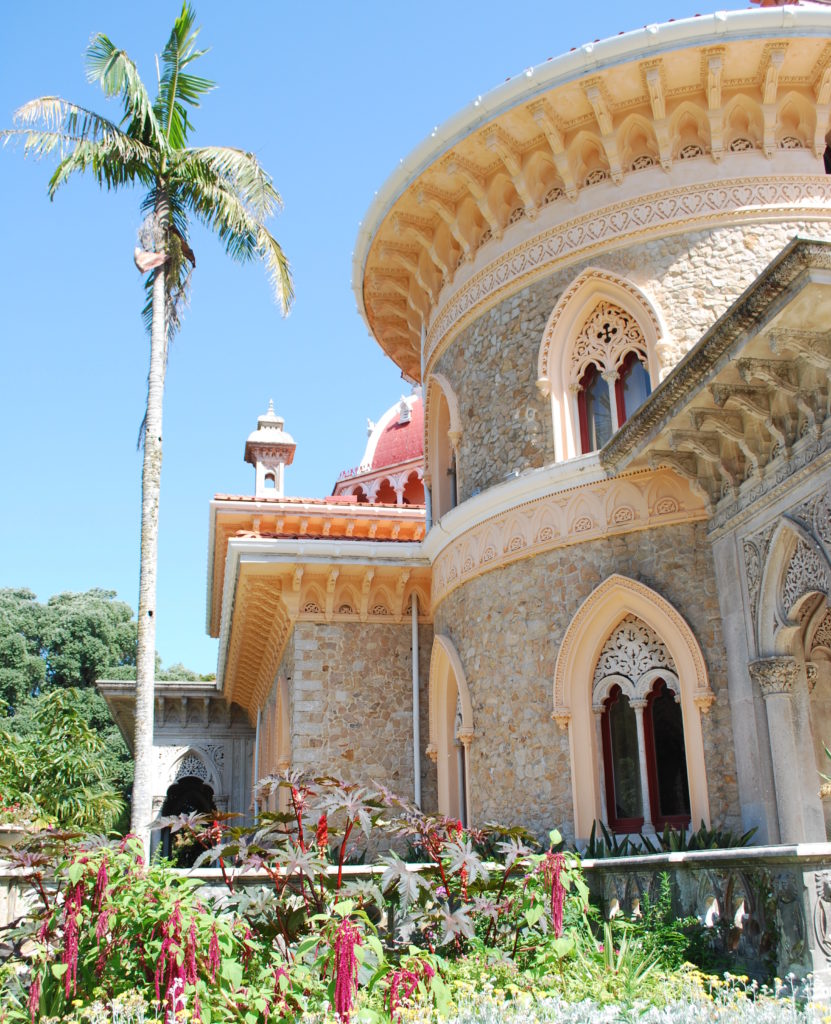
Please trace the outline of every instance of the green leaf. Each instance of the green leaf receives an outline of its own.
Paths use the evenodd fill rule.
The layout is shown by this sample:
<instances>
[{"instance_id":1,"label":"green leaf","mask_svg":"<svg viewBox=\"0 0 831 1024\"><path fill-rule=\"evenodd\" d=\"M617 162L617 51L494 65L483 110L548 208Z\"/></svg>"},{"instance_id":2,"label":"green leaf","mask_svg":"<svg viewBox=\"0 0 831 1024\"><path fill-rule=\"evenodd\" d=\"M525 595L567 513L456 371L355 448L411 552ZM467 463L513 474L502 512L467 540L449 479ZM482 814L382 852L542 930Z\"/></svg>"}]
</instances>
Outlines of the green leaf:
<instances>
[{"instance_id":1,"label":"green leaf","mask_svg":"<svg viewBox=\"0 0 831 1024\"><path fill-rule=\"evenodd\" d=\"M543 914L543 907L538 904L525 911L524 916L529 926L532 927L539 921Z\"/></svg>"},{"instance_id":2,"label":"green leaf","mask_svg":"<svg viewBox=\"0 0 831 1024\"><path fill-rule=\"evenodd\" d=\"M558 829L554 829L549 832L549 836L550 840L552 846L558 846L562 841L562 835Z\"/></svg>"},{"instance_id":3,"label":"green leaf","mask_svg":"<svg viewBox=\"0 0 831 1024\"><path fill-rule=\"evenodd\" d=\"M55 979L61 979L68 969L68 964L64 963L59 964L54 962L50 967L50 969L52 974Z\"/></svg>"},{"instance_id":4,"label":"green leaf","mask_svg":"<svg viewBox=\"0 0 831 1024\"><path fill-rule=\"evenodd\" d=\"M75 860L70 866L67 873L70 881L72 885L76 885L79 882L85 871L85 867L86 866Z\"/></svg>"},{"instance_id":5,"label":"green leaf","mask_svg":"<svg viewBox=\"0 0 831 1024\"><path fill-rule=\"evenodd\" d=\"M355 905L355 900L344 900L335 904L332 909L334 913L343 918L348 917L353 912Z\"/></svg>"},{"instance_id":6,"label":"green leaf","mask_svg":"<svg viewBox=\"0 0 831 1024\"><path fill-rule=\"evenodd\" d=\"M230 959L225 959L222 964L221 971L222 976L228 981L234 990L238 989L241 983L243 971L242 965L235 961Z\"/></svg>"}]
</instances>

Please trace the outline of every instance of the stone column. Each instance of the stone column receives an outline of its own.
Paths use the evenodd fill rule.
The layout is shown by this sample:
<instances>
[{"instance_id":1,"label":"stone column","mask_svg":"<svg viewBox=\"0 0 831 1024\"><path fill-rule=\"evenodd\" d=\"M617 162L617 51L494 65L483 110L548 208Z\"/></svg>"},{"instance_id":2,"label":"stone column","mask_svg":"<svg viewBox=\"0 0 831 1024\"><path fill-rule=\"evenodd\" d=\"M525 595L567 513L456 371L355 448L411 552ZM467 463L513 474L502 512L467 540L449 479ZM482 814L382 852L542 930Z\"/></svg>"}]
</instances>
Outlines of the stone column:
<instances>
[{"instance_id":1,"label":"stone column","mask_svg":"<svg viewBox=\"0 0 831 1024\"><path fill-rule=\"evenodd\" d=\"M617 431L621 425L618 420L618 415L616 389L616 382L618 378L618 374L616 370L608 370L602 374L602 376L607 385L609 392L612 427L613 433Z\"/></svg>"},{"instance_id":2,"label":"stone column","mask_svg":"<svg viewBox=\"0 0 831 1024\"><path fill-rule=\"evenodd\" d=\"M748 664L750 675L759 686L765 700L781 843L797 843L805 839L797 754L793 723L792 694L798 671L796 660L789 655L759 659Z\"/></svg>"},{"instance_id":3,"label":"stone column","mask_svg":"<svg viewBox=\"0 0 831 1024\"><path fill-rule=\"evenodd\" d=\"M631 702L636 718L638 744L643 817L643 831L653 830L649 793L645 743L644 712L646 705L646 700L636 700Z\"/></svg>"},{"instance_id":4,"label":"stone column","mask_svg":"<svg viewBox=\"0 0 831 1024\"><path fill-rule=\"evenodd\" d=\"M599 789L601 816L601 820L604 824L608 824L608 813L606 791L605 769L603 748L602 725L602 717L604 709L601 705L600 707L591 707L595 725L595 735L597 774Z\"/></svg>"}]
</instances>

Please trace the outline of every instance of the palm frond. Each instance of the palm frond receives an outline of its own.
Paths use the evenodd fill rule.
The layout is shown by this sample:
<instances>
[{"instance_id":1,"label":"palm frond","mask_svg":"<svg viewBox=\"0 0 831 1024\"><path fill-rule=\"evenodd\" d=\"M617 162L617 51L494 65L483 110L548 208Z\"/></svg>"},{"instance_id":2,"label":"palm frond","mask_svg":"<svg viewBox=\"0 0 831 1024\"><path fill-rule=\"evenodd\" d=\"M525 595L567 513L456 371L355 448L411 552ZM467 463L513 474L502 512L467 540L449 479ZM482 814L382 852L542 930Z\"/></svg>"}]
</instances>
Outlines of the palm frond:
<instances>
[{"instance_id":1,"label":"palm frond","mask_svg":"<svg viewBox=\"0 0 831 1024\"><path fill-rule=\"evenodd\" d=\"M194 29L195 12L185 0L181 13L174 24L171 34L161 56L162 71L159 84L159 93L154 108L170 147L175 150L186 147L188 131L192 128L185 106L198 107L201 96L214 88L215 83L205 78L191 74L186 70L193 61L204 55L206 51L196 49L196 40L200 29Z\"/></svg>"},{"instance_id":2,"label":"palm frond","mask_svg":"<svg viewBox=\"0 0 831 1024\"><path fill-rule=\"evenodd\" d=\"M117 49L108 37L100 33L92 37L86 52L87 77L90 82L98 82L108 97L121 96L124 110L124 123L129 124L128 133L159 145L162 136L149 96L134 63L123 50Z\"/></svg>"},{"instance_id":3,"label":"palm frond","mask_svg":"<svg viewBox=\"0 0 831 1024\"><path fill-rule=\"evenodd\" d=\"M17 139L24 139L24 154L38 158L58 152L61 159L81 142L102 146L117 159L127 162L144 162L149 164L153 159L153 152L147 145L123 132L117 125L95 113L59 97L48 96L29 101L14 114L15 122L23 127L0 132L0 138L5 143Z\"/></svg>"},{"instance_id":4,"label":"palm frond","mask_svg":"<svg viewBox=\"0 0 831 1024\"><path fill-rule=\"evenodd\" d=\"M198 172L203 165L210 171L208 177L215 175L230 183L236 193L257 220L263 221L282 208L282 199L275 187L271 176L262 168L254 154L236 148L215 146L189 149L181 158L187 162L188 168Z\"/></svg>"},{"instance_id":5,"label":"palm frond","mask_svg":"<svg viewBox=\"0 0 831 1024\"><path fill-rule=\"evenodd\" d=\"M263 260L274 290L276 299L284 315L288 313L294 297L294 292L289 262L280 245L265 227L261 226L258 233L258 249L260 256Z\"/></svg>"},{"instance_id":6,"label":"palm frond","mask_svg":"<svg viewBox=\"0 0 831 1024\"><path fill-rule=\"evenodd\" d=\"M120 146L111 140L93 142L85 140L75 141L69 153L62 157L48 183L48 194L52 199L59 188L74 174L90 171L100 186L113 190L138 183L147 186L154 180L153 170L143 158L125 154Z\"/></svg>"}]
</instances>

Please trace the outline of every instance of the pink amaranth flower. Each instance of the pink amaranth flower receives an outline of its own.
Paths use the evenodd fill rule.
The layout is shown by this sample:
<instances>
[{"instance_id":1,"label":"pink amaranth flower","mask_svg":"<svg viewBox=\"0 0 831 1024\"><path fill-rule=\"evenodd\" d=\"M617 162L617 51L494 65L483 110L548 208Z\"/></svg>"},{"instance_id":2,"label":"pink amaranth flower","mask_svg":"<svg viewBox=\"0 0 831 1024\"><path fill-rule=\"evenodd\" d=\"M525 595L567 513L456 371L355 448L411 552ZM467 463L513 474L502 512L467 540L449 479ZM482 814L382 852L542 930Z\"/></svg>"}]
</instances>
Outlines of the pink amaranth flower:
<instances>
[{"instance_id":1,"label":"pink amaranth flower","mask_svg":"<svg viewBox=\"0 0 831 1024\"><path fill-rule=\"evenodd\" d=\"M79 928L79 921L83 899L83 884L80 880L76 885L68 887L65 893L64 914L63 926L64 930L64 945L61 960L67 967L64 977L64 987L66 999L75 994L77 986L77 971Z\"/></svg>"},{"instance_id":2,"label":"pink amaranth flower","mask_svg":"<svg viewBox=\"0 0 831 1024\"><path fill-rule=\"evenodd\" d=\"M40 1005L41 983L40 975L36 974L31 984L28 1003L28 1007L32 1024L34 1024Z\"/></svg>"},{"instance_id":3,"label":"pink amaranth flower","mask_svg":"<svg viewBox=\"0 0 831 1024\"><path fill-rule=\"evenodd\" d=\"M107 859L105 854L98 869L93 900L93 907L97 909L101 908L106 892L108 882Z\"/></svg>"},{"instance_id":4,"label":"pink amaranth flower","mask_svg":"<svg viewBox=\"0 0 831 1024\"><path fill-rule=\"evenodd\" d=\"M354 952L355 946L363 945L359 931L348 919L344 919L338 928L335 943L335 1008L343 1024L348 1024L357 986L358 963Z\"/></svg>"},{"instance_id":5,"label":"pink amaranth flower","mask_svg":"<svg viewBox=\"0 0 831 1024\"><path fill-rule=\"evenodd\" d=\"M545 856L542 866L543 873L546 886L550 888L551 912L551 918L556 938L561 938L563 933L563 911L565 895L565 890L561 881L561 873L565 863L564 854L548 851Z\"/></svg>"},{"instance_id":6,"label":"pink amaranth flower","mask_svg":"<svg viewBox=\"0 0 831 1024\"><path fill-rule=\"evenodd\" d=\"M197 942L195 919L192 918L188 933L185 958L186 980L189 984L195 984L197 979L197 962L196 958Z\"/></svg>"},{"instance_id":7,"label":"pink amaranth flower","mask_svg":"<svg viewBox=\"0 0 831 1024\"><path fill-rule=\"evenodd\" d=\"M413 971L402 967L395 971L391 977L389 991L389 1010L390 1016L394 1021L396 1011L403 1003L409 1001L415 992L421 980L429 980L434 976L435 972L432 966L426 962L421 962Z\"/></svg>"},{"instance_id":8,"label":"pink amaranth flower","mask_svg":"<svg viewBox=\"0 0 831 1024\"><path fill-rule=\"evenodd\" d=\"M211 983L215 982L217 973L221 967L221 954L215 925L212 925L208 956L208 965Z\"/></svg>"}]
</instances>

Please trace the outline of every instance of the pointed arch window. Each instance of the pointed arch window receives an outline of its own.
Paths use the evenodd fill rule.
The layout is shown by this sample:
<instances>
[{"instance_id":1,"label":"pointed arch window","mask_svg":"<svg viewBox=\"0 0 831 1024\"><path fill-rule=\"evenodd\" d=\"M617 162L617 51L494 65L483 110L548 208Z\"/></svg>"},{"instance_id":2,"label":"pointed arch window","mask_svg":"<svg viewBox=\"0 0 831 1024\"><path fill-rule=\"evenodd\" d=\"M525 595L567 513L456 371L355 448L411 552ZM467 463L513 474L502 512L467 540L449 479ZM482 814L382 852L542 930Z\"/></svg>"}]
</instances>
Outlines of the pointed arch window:
<instances>
[{"instance_id":1,"label":"pointed arch window","mask_svg":"<svg viewBox=\"0 0 831 1024\"><path fill-rule=\"evenodd\" d=\"M646 341L637 320L625 310L608 301L600 301L585 322L574 343L572 354L571 378L577 398L581 450L584 455L604 446L615 432L643 403L652 391L646 363Z\"/></svg>"}]
</instances>

